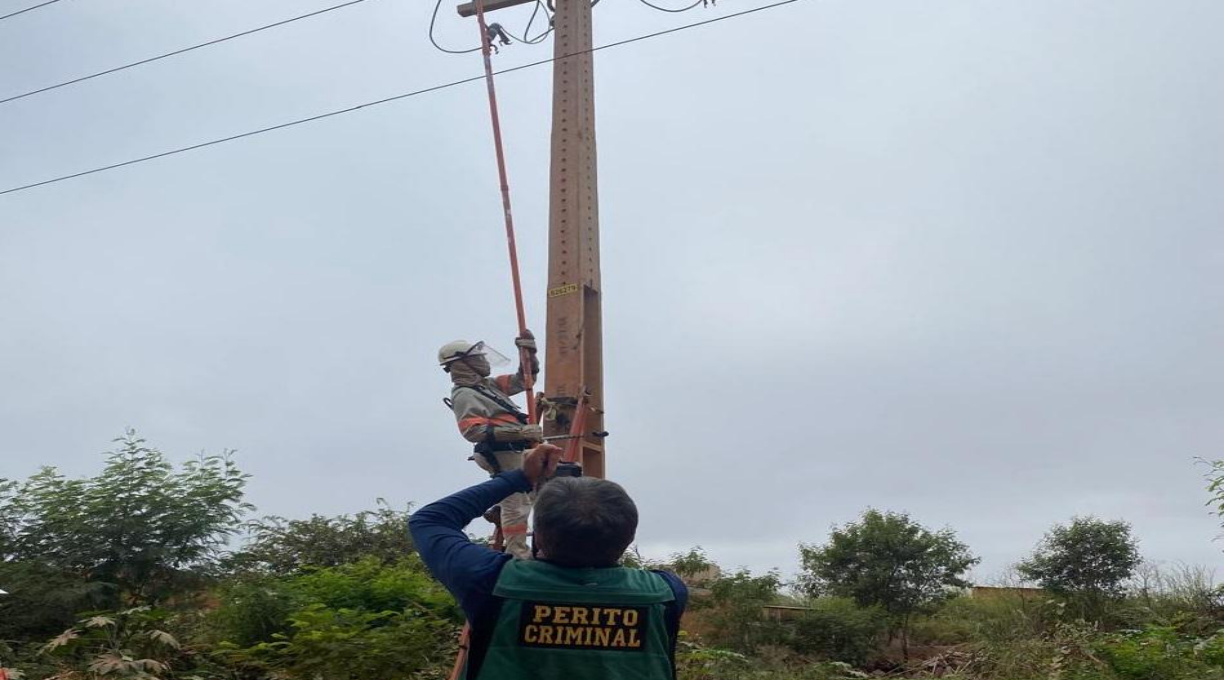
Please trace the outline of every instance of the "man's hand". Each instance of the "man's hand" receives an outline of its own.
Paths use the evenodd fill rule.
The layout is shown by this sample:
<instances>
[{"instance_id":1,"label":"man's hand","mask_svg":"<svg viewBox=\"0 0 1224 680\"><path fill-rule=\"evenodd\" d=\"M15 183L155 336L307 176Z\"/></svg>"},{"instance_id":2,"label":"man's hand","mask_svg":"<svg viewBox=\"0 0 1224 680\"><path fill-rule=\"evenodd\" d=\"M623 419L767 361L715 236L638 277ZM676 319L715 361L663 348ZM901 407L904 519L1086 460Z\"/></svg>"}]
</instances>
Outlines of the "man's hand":
<instances>
[{"instance_id":1,"label":"man's hand","mask_svg":"<svg viewBox=\"0 0 1224 680\"><path fill-rule=\"evenodd\" d=\"M553 475L563 455L562 449L550 444L544 443L539 445L526 454L523 463L523 471L528 480L534 485L538 484Z\"/></svg>"},{"instance_id":2,"label":"man's hand","mask_svg":"<svg viewBox=\"0 0 1224 680\"><path fill-rule=\"evenodd\" d=\"M538 347L533 333L529 330L524 330L522 334L516 338L515 343L516 347L527 350L533 353L537 352Z\"/></svg>"}]
</instances>

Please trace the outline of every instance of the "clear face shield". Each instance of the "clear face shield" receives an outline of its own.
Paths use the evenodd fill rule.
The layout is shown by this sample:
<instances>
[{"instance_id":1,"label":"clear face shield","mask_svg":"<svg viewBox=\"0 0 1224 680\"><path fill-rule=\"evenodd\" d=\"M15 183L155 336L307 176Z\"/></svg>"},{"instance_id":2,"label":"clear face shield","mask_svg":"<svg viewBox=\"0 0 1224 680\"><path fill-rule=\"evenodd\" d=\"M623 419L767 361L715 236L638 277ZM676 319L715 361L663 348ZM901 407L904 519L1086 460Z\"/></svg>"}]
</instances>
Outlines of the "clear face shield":
<instances>
[{"instance_id":1,"label":"clear face shield","mask_svg":"<svg viewBox=\"0 0 1224 680\"><path fill-rule=\"evenodd\" d=\"M488 363L493 367L503 367L509 365L511 361L508 357L485 343L483 340L473 345L471 349L464 354L464 358L475 356L483 356Z\"/></svg>"},{"instance_id":2,"label":"clear face shield","mask_svg":"<svg viewBox=\"0 0 1224 680\"><path fill-rule=\"evenodd\" d=\"M483 341L476 343L466 352L456 360L462 361L484 376L491 375L493 367L503 367L510 364L510 359Z\"/></svg>"}]
</instances>

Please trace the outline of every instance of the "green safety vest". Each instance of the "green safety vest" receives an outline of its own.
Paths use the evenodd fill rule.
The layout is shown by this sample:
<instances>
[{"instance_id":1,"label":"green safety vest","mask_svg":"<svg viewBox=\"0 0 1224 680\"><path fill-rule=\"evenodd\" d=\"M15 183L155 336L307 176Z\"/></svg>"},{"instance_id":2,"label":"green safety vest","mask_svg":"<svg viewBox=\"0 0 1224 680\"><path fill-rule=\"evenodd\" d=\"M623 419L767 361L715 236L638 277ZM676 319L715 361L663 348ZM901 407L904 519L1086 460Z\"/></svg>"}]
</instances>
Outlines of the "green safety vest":
<instances>
[{"instance_id":1,"label":"green safety vest","mask_svg":"<svg viewBox=\"0 0 1224 680\"><path fill-rule=\"evenodd\" d=\"M474 631L472 657L466 677L470 680L672 680L674 640L665 620L676 596L662 576L645 570L618 567L595 569L567 569L539 561L515 560L508 562L500 573L493 594L500 602L500 609L490 631Z\"/></svg>"}]
</instances>

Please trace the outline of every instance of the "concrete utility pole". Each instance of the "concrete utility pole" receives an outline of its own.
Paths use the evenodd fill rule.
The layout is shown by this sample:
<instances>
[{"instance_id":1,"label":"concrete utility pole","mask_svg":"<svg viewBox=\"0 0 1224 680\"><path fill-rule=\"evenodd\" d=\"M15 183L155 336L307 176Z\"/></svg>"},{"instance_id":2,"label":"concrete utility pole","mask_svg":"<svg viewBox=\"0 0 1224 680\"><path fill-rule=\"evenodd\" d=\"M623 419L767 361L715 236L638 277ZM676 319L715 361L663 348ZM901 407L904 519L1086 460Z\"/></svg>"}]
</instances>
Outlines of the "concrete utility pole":
<instances>
[{"instance_id":1,"label":"concrete utility pole","mask_svg":"<svg viewBox=\"0 0 1224 680\"><path fill-rule=\"evenodd\" d=\"M568 434L576 405L585 390L592 410L587 415L578 457L586 476L605 477L604 440L591 434L603 430L602 322L596 146L595 132L591 0L556 0L554 20L554 61L551 151L549 235L549 263L545 371L545 395L560 407L555 421L545 423L546 436ZM532 1L528 0L485 0L483 10L487 12ZM477 12L474 1L458 7L461 16L471 16Z\"/></svg>"},{"instance_id":2,"label":"concrete utility pole","mask_svg":"<svg viewBox=\"0 0 1224 680\"><path fill-rule=\"evenodd\" d=\"M594 91L591 0L557 0L555 14L553 111L551 141L547 350L545 366L546 394L549 398L579 398L585 388L592 411L588 413L579 452L585 475L601 478L605 477L604 440L591 435L603 430L603 372L600 255ZM569 428L570 409L555 427L558 433Z\"/></svg>"}]
</instances>

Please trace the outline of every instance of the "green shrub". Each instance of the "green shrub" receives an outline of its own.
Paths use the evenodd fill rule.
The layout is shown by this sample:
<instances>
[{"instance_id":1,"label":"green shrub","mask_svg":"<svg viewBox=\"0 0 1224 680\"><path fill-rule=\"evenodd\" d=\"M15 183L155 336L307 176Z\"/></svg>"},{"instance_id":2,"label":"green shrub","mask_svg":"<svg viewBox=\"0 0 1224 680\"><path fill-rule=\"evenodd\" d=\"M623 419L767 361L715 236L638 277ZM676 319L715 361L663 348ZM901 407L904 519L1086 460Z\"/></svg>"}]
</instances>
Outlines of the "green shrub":
<instances>
[{"instance_id":1,"label":"green shrub","mask_svg":"<svg viewBox=\"0 0 1224 680\"><path fill-rule=\"evenodd\" d=\"M380 499L375 510L331 517L313 515L308 519L290 519L274 516L267 517L248 523L249 539L244 547L224 560L225 568L232 573L253 573L289 575L311 568L334 567L357 562L364 558L373 557L384 563L394 563L415 551L407 527L408 511L395 509Z\"/></svg>"},{"instance_id":2,"label":"green shrub","mask_svg":"<svg viewBox=\"0 0 1224 680\"><path fill-rule=\"evenodd\" d=\"M767 620L763 617L763 606L777 603L781 577L775 572L769 572L761 576L753 576L749 571L742 569L737 572L719 577L710 584L710 596L692 599L690 609L697 611L708 626L708 638L714 645L750 655L760 646L787 644L791 628L779 622Z\"/></svg>"},{"instance_id":3,"label":"green shrub","mask_svg":"<svg viewBox=\"0 0 1224 680\"><path fill-rule=\"evenodd\" d=\"M353 564L314 570L291 576L256 578L230 587L222 593L220 606L210 617L219 650L218 658L243 674L309 680L324 678L331 680L406 679L419 672L442 664L452 652L462 617L451 596L429 576L416 556L389 565L372 556Z\"/></svg>"},{"instance_id":4,"label":"green shrub","mask_svg":"<svg viewBox=\"0 0 1224 680\"><path fill-rule=\"evenodd\" d=\"M677 650L677 662L678 680L850 680L867 676L852 669L849 665L842 663L814 663L807 660L774 655L750 656L722 649L708 647L682 637Z\"/></svg>"},{"instance_id":5,"label":"green shrub","mask_svg":"<svg viewBox=\"0 0 1224 680\"><path fill-rule=\"evenodd\" d=\"M930 645L947 645L978 641L999 643L1008 641L1038 638L1052 630L1061 613L1061 607L1049 598L1002 594L997 596L975 598L964 596L950 601L935 614L915 623L912 638L914 643Z\"/></svg>"},{"instance_id":6,"label":"green shrub","mask_svg":"<svg viewBox=\"0 0 1224 680\"><path fill-rule=\"evenodd\" d=\"M442 663L453 654L453 645L447 642L457 637L458 629L452 622L415 610L395 612L368 612L346 609L332 609L320 604L313 604L291 615L289 634L276 634L277 641L240 649L225 644L224 656L238 665L271 672L288 678L350 680L366 680L373 677L382 680L408 679L420 671Z\"/></svg>"},{"instance_id":7,"label":"green shrub","mask_svg":"<svg viewBox=\"0 0 1224 680\"><path fill-rule=\"evenodd\" d=\"M804 616L793 623L793 636L789 645L800 653L824 659L862 665L875 656L888 624L887 617L880 608L861 608L852 599L828 597L813 600Z\"/></svg>"},{"instance_id":8,"label":"green shrub","mask_svg":"<svg viewBox=\"0 0 1224 680\"><path fill-rule=\"evenodd\" d=\"M952 677L965 680L1119 680L1106 664L1097 657L1094 645L1099 639L1100 635L1094 626L1081 622L1066 624L1054 624L1049 632L1039 635L991 640L980 640L945 651L943 659L933 659L917 664L923 673L914 673L915 677Z\"/></svg>"},{"instance_id":9,"label":"green shrub","mask_svg":"<svg viewBox=\"0 0 1224 680\"><path fill-rule=\"evenodd\" d=\"M1100 654L1122 680L1208 680L1224 678L1224 668L1220 662L1224 656L1224 644L1220 644L1217 639L1199 640L1182 635L1174 626L1150 626L1142 630L1121 632L1107 636L1099 643Z\"/></svg>"},{"instance_id":10,"label":"green shrub","mask_svg":"<svg viewBox=\"0 0 1224 680\"><path fill-rule=\"evenodd\" d=\"M432 579L418 556L412 553L394 564L385 564L375 557L366 557L357 562L336 567L309 571L292 579L292 589L302 601L321 604L334 609L352 609L368 611L398 611L409 607L422 608L441 614L460 616L453 599L442 586Z\"/></svg>"},{"instance_id":11,"label":"green shrub","mask_svg":"<svg viewBox=\"0 0 1224 680\"><path fill-rule=\"evenodd\" d=\"M290 616L299 605L299 599L286 580L266 577L248 579L226 585L219 592L220 606L208 616L215 641L226 641L238 647L246 647L273 640L276 635L289 632Z\"/></svg>"},{"instance_id":12,"label":"green shrub","mask_svg":"<svg viewBox=\"0 0 1224 680\"><path fill-rule=\"evenodd\" d=\"M183 665L182 644L166 630L164 624L169 616L167 612L146 607L138 607L122 611L102 613L82 619L76 625L60 634L41 648L40 655L57 664L57 677L82 676L103 677L115 680L156 680L169 676L176 663Z\"/></svg>"}]
</instances>

